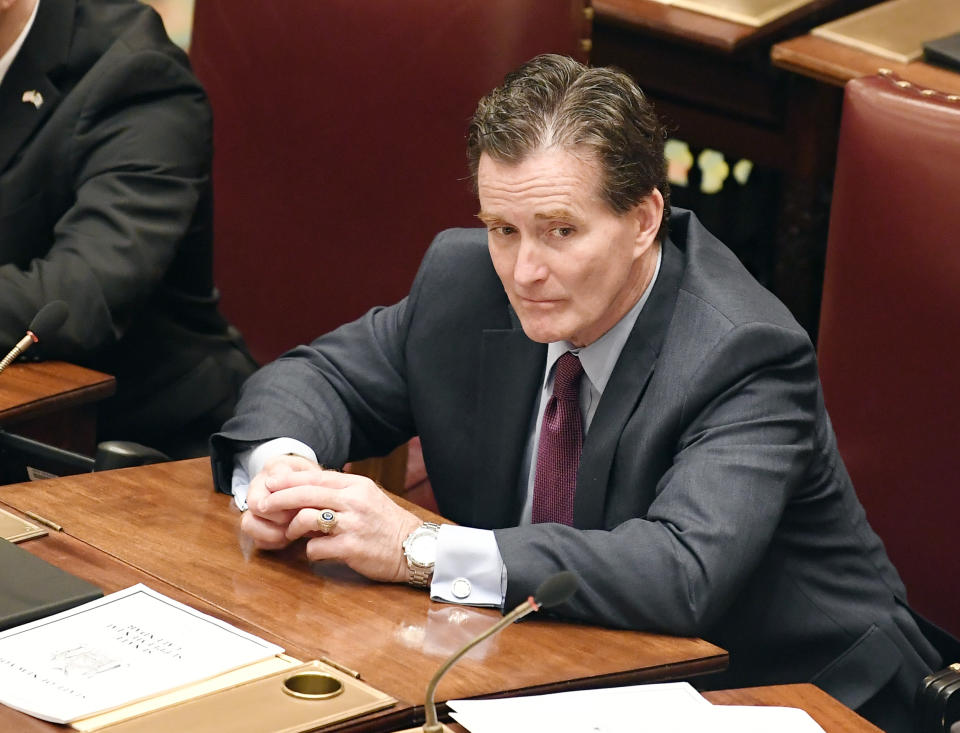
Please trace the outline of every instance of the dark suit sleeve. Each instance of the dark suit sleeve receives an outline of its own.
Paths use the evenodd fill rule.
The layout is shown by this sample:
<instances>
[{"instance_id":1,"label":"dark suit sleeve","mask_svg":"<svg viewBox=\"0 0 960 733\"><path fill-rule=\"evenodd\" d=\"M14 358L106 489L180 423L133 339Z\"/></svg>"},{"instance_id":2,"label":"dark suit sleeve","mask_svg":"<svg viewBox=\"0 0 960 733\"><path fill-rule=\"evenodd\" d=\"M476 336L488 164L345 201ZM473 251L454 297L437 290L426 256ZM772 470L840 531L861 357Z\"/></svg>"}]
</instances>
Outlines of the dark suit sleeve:
<instances>
[{"instance_id":1,"label":"dark suit sleeve","mask_svg":"<svg viewBox=\"0 0 960 733\"><path fill-rule=\"evenodd\" d=\"M560 614L615 626L688 635L702 635L724 613L764 555L786 505L807 470L814 445L818 390L815 361L809 341L801 334L771 325L744 325L730 331L720 340L694 373L683 401L680 437L671 467L662 477L646 516L628 520L610 530L579 530L552 524L495 530L508 577L507 608L521 601L548 575L564 568L580 572L581 588ZM621 443L618 450L631 450ZM643 419L658 419L649 413Z\"/></svg>"},{"instance_id":2,"label":"dark suit sleeve","mask_svg":"<svg viewBox=\"0 0 960 733\"><path fill-rule=\"evenodd\" d=\"M229 494L234 454L243 448L277 437L294 437L313 448L321 465L339 468L349 460L385 454L414 435L413 420L409 405L404 347L408 325L407 316L418 293L416 284L410 296L394 306L375 308L359 319L292 351L255 373L243 386L235 414L211 440L215 488Z\"/></svg>"},{"instance_id":3,"label":"dark suit sleeve","mask_svg":"<svg viewBox=\"0 0 960 733\"><path fill-rule=\"evenodd\" d=\"M45 253L23 266L11 264L0 265L0 343L10 343L20 337L32 317L44 303L58 299L68 302L71 316L57 338L56 349L45 355L78 360L120 338L145 300L155 293L193 219L199 198L208 187L211 158L211 118L204 94L185 66L171 56L155 51L124 52L115 45L72 93L85 95L78 114L62 132L62 156L55 169L34 173L51 177L46 198L59 200L62 194L51 192L69 185L76 199L45 226L53 229L52 246L38 242L34 250ZM47 124L65 124L61 117Z\"/></svg>"}]
</instances>

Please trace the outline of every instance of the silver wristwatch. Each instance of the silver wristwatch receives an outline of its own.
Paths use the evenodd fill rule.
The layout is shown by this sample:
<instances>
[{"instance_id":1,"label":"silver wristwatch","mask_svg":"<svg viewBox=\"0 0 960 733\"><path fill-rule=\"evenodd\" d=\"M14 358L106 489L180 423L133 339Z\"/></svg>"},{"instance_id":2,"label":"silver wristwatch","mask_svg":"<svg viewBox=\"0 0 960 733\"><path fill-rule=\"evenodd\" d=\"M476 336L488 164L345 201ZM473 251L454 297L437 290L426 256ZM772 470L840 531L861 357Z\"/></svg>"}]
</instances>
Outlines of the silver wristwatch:
<instances>
[{"instance_id":1,"label":"silver wristwatch","mask_svg":"<svg viewBox=\"0 0 960 733\"><path fill-rule=\"evenodd\" d=\"M410 572L408 583L412 586L422 588L429 586L434 570L438 533L440 525L432 522L424 522L407 536L402 545L403 553Z\"/></svg>"}]
</instances>

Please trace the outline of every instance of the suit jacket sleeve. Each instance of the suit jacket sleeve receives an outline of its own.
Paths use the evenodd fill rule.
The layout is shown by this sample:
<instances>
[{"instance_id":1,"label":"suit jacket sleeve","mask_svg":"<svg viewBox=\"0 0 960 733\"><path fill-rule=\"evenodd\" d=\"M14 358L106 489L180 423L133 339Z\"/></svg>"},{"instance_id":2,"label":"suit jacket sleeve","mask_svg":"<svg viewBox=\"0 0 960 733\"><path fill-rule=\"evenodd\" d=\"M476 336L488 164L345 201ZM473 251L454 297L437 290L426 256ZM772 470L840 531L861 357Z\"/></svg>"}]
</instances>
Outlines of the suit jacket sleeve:
<instances>
[{"instance_id":1,"label":"suit jacket sleeve","mask_svg":"<svg viewBox=\"0 0 960 733\"><path fill-rule=\"evenodd\" d=\"M211 157L211 119L205 95L185 66L171 56L152 50L131 51L117 42L62 101L61 108L70 108L69 121L55 111L36 138L57 145L56 170L30 170L31 186L37 177L51 177L43 196L52 202L76 194L70 205L44 224L52 239L25 245L39 253L32 261L0 265L0 342L10 343L18 339L37 310L45 303L58 298L69 303L70 317L47 356L82 360L83 355L118 340L146 300L156 291L185 233L192 222L199 198L208 188ZM50 126L60 126L52 136Z\"/></svg>"},{"instance_id":2,"label":"suit jacket sleeve","mask_svg":"<svg viewBox=\"0 0 960 733\"><path fill-rule=\"evenodd\" d=\"M645 516L631 518L608 530L579 530L557 525L537 525L495 530L508 577L507 608L521 601L548 575L564 568L580 572L581 588L560 614L621 627L701 636L721 617L763 557L787 503L801 481L813 451L818 384L813 350L804 334L768 324L747 324L728 330L696 368L683 396L680 417L681 429L672 464L660 480ZM641 419L665 419L655 414L645 414L642 400L638 409Z\"/></svg>"},{"instance_id":3,"label":"suit jacket sleeve","mask_svg":"<svg viewBox=\"0 0 960 733\"><path fill-rule=\"evenodd\" d=\"M392 306L374 308L363 317L315 340L309 345L297 347L258 371L244 384L235 414L211 440L215 488L229 494L234 454L244 448L277 437L292 437L312 447L322 465L339 468L348 461L387 453L413 436L415 430L409 404L404 351L410 313L415 307L419 290L415 283L410 296Z\"/></svg>"}]
</instances>

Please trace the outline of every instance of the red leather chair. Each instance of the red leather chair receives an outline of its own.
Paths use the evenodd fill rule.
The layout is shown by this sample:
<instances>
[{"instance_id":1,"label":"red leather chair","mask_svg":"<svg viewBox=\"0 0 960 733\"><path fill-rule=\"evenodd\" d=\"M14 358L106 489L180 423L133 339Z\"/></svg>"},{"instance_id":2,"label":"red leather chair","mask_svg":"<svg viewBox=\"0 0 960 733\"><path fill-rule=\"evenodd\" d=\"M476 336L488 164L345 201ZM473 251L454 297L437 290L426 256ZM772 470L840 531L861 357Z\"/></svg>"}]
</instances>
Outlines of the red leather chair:
<instances>
[{"instance_id":1,"label":"red leather chair","mask_svg":"<svg viewBox=\"0 0 960 733\"><path fill-rule=\"evenodd\" d=\"M434 235L445 227L474 225L477 206L468 176L465 153L465 129L479 98L499 83L505 73L537 53L556 52L587 59L592 15L588 0L409 0L402 2L370 2L363 0L195 0L190 57L214 107L216 274L224 313L243 333L253 354L261 363L361 315L374 305L394 303L406 294L422 256ZM351 468L396 491L416 486L410 497L430 507L433 496L414 440L412 471L407 475L405 446L385 461L374 459Z\"/></svg>"},{"instance_id":2,"label":"red leather chair","mask_svg":"<svg viewBox=\"0 0 960 733\"><path fill-rule=\"evenodd\" d=\"M960 99L913 86L890 75L853 80L846 86L832 206L819 337L819 359L826 404L834 424L842 454L868 516L905 581L912 607L953 634L960 634L960 552L956 547L960 520Z\"/></svg>"},{"instance_id":3,"label":"red leather chair","mask_svg":"<svg viewBox=\"0 0 960 733\"><path fill-rule=\"evenodd\" d=\"M478 99L502 80L504 73L540 52L557 52L586 58L590 25L586 0L410 0L399 2L352 0L196 0L190 54L195 70L208 91L214 112L216 269L224 313L240 328L260 362L357 317L374 305L394 303L406 294L423 253L436 232L448 227L475 225L476 205L465 163L465 130Z\"/></svg>"}]
</instances>

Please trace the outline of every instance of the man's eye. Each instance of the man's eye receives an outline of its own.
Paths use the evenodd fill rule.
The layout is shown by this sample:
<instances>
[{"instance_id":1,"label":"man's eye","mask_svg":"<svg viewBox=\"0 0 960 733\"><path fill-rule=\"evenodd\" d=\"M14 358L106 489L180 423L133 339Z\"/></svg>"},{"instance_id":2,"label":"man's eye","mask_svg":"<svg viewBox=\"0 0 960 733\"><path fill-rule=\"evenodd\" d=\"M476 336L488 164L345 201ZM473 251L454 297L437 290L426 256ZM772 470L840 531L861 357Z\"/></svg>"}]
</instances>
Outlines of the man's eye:
<instances>
[{"instance_id":1,"label":"man's eye","mask_svg":"<svg viewBox=\"0 0 960 733\"><path fill-rule=\"evenodd\" d=\"M575 231L574 227L566 226L560 226L553 229L554 235L560 238L565 238L571 236Z\"/></svg>"},{"instance_id":2,"label":"man's eye","mask_svg":"<svg viewBox=\"0 0 960 733\"><path fill-rule=\"evenodd\" d=\"M492 228L492 231L503 236L508 236L513 234L517 231L515 227L508 225L503 225Z\"/></svg>"}]
</instances>

